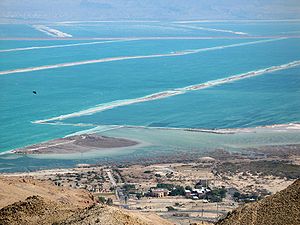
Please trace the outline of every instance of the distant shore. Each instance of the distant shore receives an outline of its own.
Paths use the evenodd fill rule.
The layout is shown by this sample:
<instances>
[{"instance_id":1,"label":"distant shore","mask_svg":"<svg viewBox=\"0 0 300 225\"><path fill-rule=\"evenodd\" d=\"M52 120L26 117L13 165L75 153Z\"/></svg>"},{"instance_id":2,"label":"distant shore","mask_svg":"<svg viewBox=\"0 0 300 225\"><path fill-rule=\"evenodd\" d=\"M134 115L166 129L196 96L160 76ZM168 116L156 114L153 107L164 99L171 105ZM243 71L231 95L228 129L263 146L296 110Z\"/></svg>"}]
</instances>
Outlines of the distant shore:
<instances>
[{"instance_id":1,"label":"distant shore","mask_svg":"<svg viewBox=\"0 0 300 225\"><path fill-rule=\"evenodd\" d=\"M136 141L120 138L116 138L112 137L102 136L94 134L84 134L80 135L76 135L63 138L56 139L29 146L22 148L16 149L11 151L11 153L20 154L67 154L89 152L87 151L96 150L107 149L128 147L138 145L136 144L140 144Z\"/></svg>"}]
</instances>

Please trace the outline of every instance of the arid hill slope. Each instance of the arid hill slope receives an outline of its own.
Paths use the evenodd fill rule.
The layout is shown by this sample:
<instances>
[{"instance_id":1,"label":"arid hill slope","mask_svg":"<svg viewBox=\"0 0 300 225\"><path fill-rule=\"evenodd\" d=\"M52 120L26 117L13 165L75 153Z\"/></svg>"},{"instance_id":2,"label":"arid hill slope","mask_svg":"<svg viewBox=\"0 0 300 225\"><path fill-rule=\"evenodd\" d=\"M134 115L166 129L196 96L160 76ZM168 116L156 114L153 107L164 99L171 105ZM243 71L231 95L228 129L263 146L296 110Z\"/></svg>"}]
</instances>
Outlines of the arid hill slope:
<instances>
[{"instance_id":1,"label":"arid hill slope","mask_svg":"<svg viewBox=\"0 0 300 225\"><path fill-rule=\"evenodd\" d=\"M39 196L31 196L24 201L20 201L13 204L0 209L0 225L18 225L23 224L21 225L44 224L51 224L56 223L65 219L73 214L76 210L72 209L68 204L57 203L52 201L47 200Z\"/></svg>"},{"instance_id":2,"label":"arid hill slope","mask_svg":"<svg viewBox=\"0 0 300 225\"><path fill-rule=\"evenodd\" d=\"M173 225L156 215L148 215L144 216L137 213L132 213L115 207L104 205L93 205L83 209L74 209L67 204L51 201L39 196L31 196L24 201L20 201L0 209L0 225L54 225L60 225Z\"/></svg>"},{"instance_id":3,"label":"arid hill slope","mask_svg":"<svg viewBox=\"0 0 300 225\"><path fill-rule=\"evenodd\" d=\"M65 221L60 224L63 225L88 225L92 224L103 225L121 225L125 224L140 225L150 225L150 223L147 223L136 216L135 216L117 208L103 205L95 205L75 214L69 218Z\"/></svg>"},{"instance_id":4,"label":"arid hill slope","mask_svg":"<svg viewBox=\"0 0 300 225\"><path fill-rule=\"evenodd\" d=\"M0 176L0 208L4 207L18 201L24 201L28 196L38 195L46 199L61 203L67 204L71 207L78 208L84 208L90 205L94 204L93 196L88 192L84 190L76 190L68 188L58 187L49 182L36 180L31 178L26 177L8 177Z\"/></svg>"},{"instance_id":5,"label":"arid hill slope","mask_svg":"<svg viewBox=\"0 0 300 225\"><path fill-rule=\"evenodd\" d=\"M285 189L279 192L260 201L254 203L250 203L238 208L231 213L227 215L227 217L217 223L217 225L269 225L300 225L300 179L299 179Z\"/></svg>"},{"instance_id":6,"label":"arid hill slope","mask_svg":"<svg viewBox=\"0 0 300 225\"><path fill-rule=\"evenodd\" d=\"M69 188L58 187L46 181L41 181L26 177L2 177L0 179L0 225L51 225L56 224L67 225L69 224L112 225L172 225L173 224L154 214L134 212L130 212L116 207L104 205L96 205L92 195L86 191L82 190L76 190Z\"/></svg>"}]
</instances>

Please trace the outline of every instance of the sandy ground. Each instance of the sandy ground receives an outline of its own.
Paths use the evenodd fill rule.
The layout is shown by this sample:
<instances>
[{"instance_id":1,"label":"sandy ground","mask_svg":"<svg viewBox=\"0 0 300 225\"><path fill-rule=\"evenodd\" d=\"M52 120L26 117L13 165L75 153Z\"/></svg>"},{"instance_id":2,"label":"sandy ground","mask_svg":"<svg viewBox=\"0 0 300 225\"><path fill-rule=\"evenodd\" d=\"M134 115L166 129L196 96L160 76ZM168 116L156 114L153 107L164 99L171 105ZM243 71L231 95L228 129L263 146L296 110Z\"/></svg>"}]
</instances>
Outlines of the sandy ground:
<instances>
[{"instance_id":1,"label":"sandy ground","mask_svg":"<svg viewBox=\"0 0 300 225\"><path fill-rule=\"evenodd\" d=\"M294 180L289 180L282 178L271 176L262 176L262 177L249 174L246 175L242 173L238 174L229 176L228 175L226 180L219 178L219 177L215 179L215 184L219 186L232 187L234 187L243 192L255 192L255 190L260 189L265 189L271 192L271 193L275 193L284 189L294 182Z\"/></svg>"}]
</instances>

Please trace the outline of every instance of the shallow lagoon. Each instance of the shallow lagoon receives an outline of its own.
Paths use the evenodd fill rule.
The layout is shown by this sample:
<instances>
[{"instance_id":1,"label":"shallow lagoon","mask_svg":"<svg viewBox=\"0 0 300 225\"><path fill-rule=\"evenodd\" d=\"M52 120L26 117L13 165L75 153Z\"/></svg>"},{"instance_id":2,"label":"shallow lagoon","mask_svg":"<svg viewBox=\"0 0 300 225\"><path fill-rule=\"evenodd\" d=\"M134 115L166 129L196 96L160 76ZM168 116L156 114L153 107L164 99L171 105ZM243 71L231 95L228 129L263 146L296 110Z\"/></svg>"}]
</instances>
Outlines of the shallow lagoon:
<instances>
[{"instance_id":1,"label":"shallow lagoon","mask_svg":"<svg viewBox=\"0 0 300 225\"><path fill-rule=\"evenodd\" d=\"M195 154L199 156L206 153L217 149L221 149L232 152L238 152L242 153L248 149L253 148L267 146L276 146L294 144L300 144L300 128L296 125L291 125L286 127L272 128L263 128L232 130L221 130L228 133L213 133L210 131L188 131L184 129L148 128L144 127L123 127L115 129L109 129L112 127L101 127L90 129L90 133L97 133L101 135L126 138L139 141L139 145L131 147L112 149L101 149L83 153L65 154L22 155L8 154L0 155L0 169L2 172L31 171L42 169L61 168L65 168L87 163L91 164L96 163L103 164L110 163L131 162L129 161L139 162L146 158L169 157L174 155L175 159L177 154Z\"/></svg>"}]
</instances>

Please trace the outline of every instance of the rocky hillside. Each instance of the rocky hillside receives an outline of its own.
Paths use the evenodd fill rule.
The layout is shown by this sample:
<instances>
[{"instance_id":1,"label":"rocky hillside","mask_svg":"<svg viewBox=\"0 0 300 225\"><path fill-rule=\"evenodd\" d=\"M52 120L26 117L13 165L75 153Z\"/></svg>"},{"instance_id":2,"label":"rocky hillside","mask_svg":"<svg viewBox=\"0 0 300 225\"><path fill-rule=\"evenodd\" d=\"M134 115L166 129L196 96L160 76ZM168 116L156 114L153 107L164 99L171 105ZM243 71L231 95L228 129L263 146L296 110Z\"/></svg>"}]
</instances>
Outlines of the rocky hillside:
<instances>
[{"instance_id":1,"label":"rocky hillside","mask_svg":"<svg viewBox=\"0 0 300 225\"><path fill-rule=\"evenodd\" d=\"M143 221L137 217L132 215L117 208L101 205L97 205L88 208L80 212L75 214L69 218L65 221L60 224L63 225L88 225L92 224L103 225L121 225L125 224L140 225L150 225L150 224Z\"/></svg>"},{"instance_id":2,"label":"rocky hillside","mask_svg":"<svg viewBox=\"0 0 300 225\"><path fill-rule=\"evenodd\" d=\"M227 217L217 223L217 225L269 225L296 225L300 224L300 178L292 184L287 188L279 192L260 201L253 203L247 204L235 210L231 213L227 215Z\"/></svg>"},{"instance_id":3,"label":"rocky hillside","mask_svg":"<svg viewBox=\"0 0 300 225\"><path fill-rule=\"evenodd\" d=\"M44 224L51 224L56 223L63 220L72 215L75 211L66 204L62 204L47 200L39 196L31 196L24 201L20 201L13 204L0 209L0 225L18 225L23 224L21 225Z\"/></svg>"}]
</instances>

